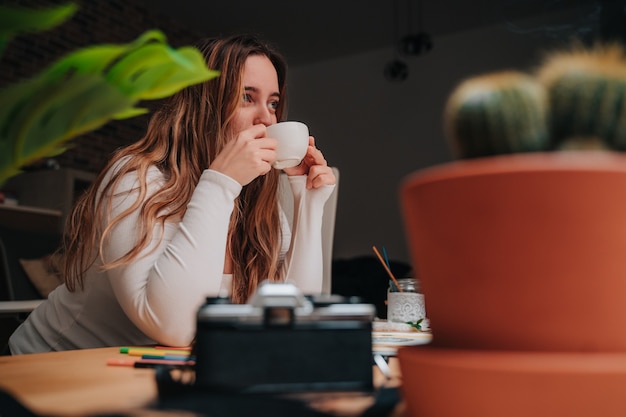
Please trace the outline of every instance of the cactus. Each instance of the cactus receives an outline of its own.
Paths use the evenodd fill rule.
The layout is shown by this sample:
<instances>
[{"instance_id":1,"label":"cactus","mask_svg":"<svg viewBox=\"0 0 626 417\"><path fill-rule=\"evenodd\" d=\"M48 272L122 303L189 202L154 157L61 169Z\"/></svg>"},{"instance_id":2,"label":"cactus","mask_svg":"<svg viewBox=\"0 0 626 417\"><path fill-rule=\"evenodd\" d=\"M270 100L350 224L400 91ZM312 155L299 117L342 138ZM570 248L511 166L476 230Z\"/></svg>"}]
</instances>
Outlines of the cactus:
<instances>
[{"instance_id":1,"label":"cactus","mask_svg":"<svg viewBox=\"0 0 626 417\"><path fill-rule=\"evenodd\" d=\"M485 74L466 79L457 86L447 101L444 116L444 129L450 146L456 158L474 158L500 154L546 150L548 145L547 100L545 92L540 84L529 74L512 70Z\"/></svg>"},{"instance_id":2,"label":"cactus","mask_svg":"<svg viewBox=\"0 0 626 417\"><path fill-rule=\"evenodd\" d=\"M618 44L598 44L589 48L577 44L567 50L547 54L537 72L537 77L547 91L551 115L550 132L553 148L558 149L587 148L605 148L619 150L626 150L626 61L623 47Z\"/></svg>"}]
</instances>

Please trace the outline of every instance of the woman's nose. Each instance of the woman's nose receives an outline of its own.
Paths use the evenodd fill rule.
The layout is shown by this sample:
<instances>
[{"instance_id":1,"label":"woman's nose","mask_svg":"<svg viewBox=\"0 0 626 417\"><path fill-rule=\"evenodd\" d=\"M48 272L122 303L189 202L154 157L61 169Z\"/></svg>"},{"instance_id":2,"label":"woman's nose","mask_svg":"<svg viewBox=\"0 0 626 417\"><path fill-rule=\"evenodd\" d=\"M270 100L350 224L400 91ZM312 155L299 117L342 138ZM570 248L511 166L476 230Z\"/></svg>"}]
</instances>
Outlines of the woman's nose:
<instances>
[{"instance_id":1,"label":"woman's nose","mask_svg":"<svg viewBox=\"0 0 626 417\"><path fill-rule=\"evenodd\" d=\"M265 106L259 106L259 107L256 113L255 124L263 124L266 126L268 126L274 123L275 123L274 116L270 109Z\"/></svg>"}]
</instances>

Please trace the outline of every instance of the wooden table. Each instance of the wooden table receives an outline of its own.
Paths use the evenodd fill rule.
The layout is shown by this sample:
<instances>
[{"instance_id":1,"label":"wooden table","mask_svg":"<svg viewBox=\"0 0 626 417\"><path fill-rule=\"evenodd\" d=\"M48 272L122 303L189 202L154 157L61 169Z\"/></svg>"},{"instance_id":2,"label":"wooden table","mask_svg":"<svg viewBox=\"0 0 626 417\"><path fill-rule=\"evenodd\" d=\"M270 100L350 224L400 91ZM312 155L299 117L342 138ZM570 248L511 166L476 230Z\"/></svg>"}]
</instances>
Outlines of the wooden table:
<instances>
[{"instance_id":1,"label":"wooden table","mask_svg":"<svg viewBox=\"0 0 626 417\"><path fill-rule=\"evenodd\" d=\"M128 358L119 352L119 348L102 348L48 353L11 356L0 356L0 388L10 393L24 405L36 413L51 416L84 416L107 413L122 413L135 416L190 415L180 413L172 414L150 410L149 406L158 399L154 369L140 369L122 366L106 366L106 360L112 358ZM349 397L334 395L326 398L315 397L314 407L339 416L357 416L374 402L372 396ZM391 358L389 362L392 373L392 380L387 380L376 367L374 370L374 386L397 386L400 382L399 367L395 358Z\"/></svg>"},{"instance_id":2,"label":"wooden table","mask_svg":"<svg viewBox=\"0 0 626 417\"><path fill-rule=\"evenodd\" d=\"M102 413L124 412L144 408L157 398L157 391L153 369L137 369L130 367L115 367L106 365L107 359L126 355L119 354L119 348L102 348L38 354L9 356L0 357L0 388L6 390L34 412L49 415L75 416Z\"/></svg>"}]
</instances>

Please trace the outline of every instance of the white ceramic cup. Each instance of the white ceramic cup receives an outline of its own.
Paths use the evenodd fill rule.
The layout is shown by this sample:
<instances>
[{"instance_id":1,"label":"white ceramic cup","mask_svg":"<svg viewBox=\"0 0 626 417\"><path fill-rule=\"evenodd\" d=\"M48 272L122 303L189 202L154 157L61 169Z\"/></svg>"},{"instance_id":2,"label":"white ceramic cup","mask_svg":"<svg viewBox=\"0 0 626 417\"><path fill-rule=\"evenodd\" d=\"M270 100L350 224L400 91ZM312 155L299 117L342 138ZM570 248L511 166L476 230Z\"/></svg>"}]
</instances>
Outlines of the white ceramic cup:
<instances>
[{"instance_id":1,"label":"white ceramic cup","mask_svg":"<svg viewBox=\"0 0 626 417\"><path fill-rule=\"evenodd\" d=\"M267 127L267 137L274 138L279 142L276 151L276 159L271 166L277 169L282 169L297 166L306 154L309 142L309 132L308 128L304 123L293 121L287 121L274 124Z\"/></svg>"}]
</instances>

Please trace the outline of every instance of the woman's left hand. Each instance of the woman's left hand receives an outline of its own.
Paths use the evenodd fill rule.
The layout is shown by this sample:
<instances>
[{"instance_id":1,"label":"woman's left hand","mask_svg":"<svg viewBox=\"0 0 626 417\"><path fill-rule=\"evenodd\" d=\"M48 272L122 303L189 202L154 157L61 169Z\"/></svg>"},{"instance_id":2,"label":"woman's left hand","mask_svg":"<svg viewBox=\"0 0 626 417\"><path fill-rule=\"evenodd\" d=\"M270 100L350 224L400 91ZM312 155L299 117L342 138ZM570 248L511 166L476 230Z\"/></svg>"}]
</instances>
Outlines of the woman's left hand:
<instances>
[{"instance_id":1,"label":"woman's left hand","mask_svg":"<svg viewBox=\"0 0 626 417\"><path fill-rule=\"evenodd\" d=\"M321 151L315 147L315 139L311 135L309 138L309 145L305 156L299 165L291 168L285 168L284 171L288 176L301 175L307 175L306 189L318 188L327 185L332 185L336 183L336 179L331 167L329 167Z\"/></svg>"}]
</instances>

